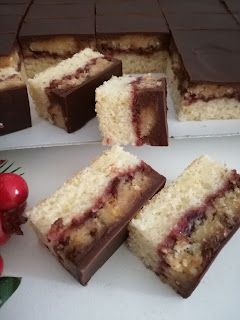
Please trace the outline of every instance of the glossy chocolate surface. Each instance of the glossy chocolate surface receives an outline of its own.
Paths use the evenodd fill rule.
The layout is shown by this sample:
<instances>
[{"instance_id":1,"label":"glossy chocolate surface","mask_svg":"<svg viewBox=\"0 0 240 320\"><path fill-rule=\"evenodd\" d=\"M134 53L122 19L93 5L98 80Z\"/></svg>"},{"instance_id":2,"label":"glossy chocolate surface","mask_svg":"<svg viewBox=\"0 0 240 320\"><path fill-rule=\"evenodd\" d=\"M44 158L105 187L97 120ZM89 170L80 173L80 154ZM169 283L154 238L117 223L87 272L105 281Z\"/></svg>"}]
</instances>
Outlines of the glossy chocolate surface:
<instances>
[{"instance_id":1,"label":"glossy chocolate surface","mask_svg":"<svg viewBox=\"0 0 240 320\"><path fill-rule=\"evenodd\" d=\"M96 33L102 35L126 34L129 33L160 34L164 33L168 34L169 32L165 19L161 11L161 8L158 2L154 0L146 1L148 0L125 0L110 1L106 0L104 1L100 1L96 3Z\"/></svg>"},{"instance_id":2,"label":"glossy chocolate surface","mask_svg":"<svg viewBox=\"0 0 240 320\"><path fill-rule=\"evenodd\" d=\"M113 0L115 1L109 0L100 0L96 2L96 15L115 15L130 14L151 15L157 15L161 14L161 8L157 0Z\"/></svg>"},{"instance_id":3,"label":"glossy chocolate surface","mask_svg":"<svg viewBox=\"0 0 240 320\"><path fill-rule=\"evenodd\" d=\"M167 12L175 13L182 12L186 14L190 12L201 13L226 13L226 9L222 3L218 0L159 0L159 2L162 8L164 13Z\"/></svg>"},{"instance_id":4,"label":"glossy chocolate surface","mask_svg":"<svg viewBox=\"0 0 240 320\"><path fill-rule=\"evenodd\" d=\"M96 16L96 33L101 35L120 34L136 33L151 34L170 34L165 20L163 16L153 16L133 14L129 14L124 16L120 15L114 16L110 15L104 16Z\"/></svg>"},{"instance_id":5,"label":"glossy chocolate surface","mask_svg":"<svg viewBox=\"0 0 240 320\"><path fill-rule=\"evenodd\" d=\"M0 16L5 15L19 15L23 16L25 13L27 8L27 4L0 4Z\"/></svg>"},{"instance_id":6,"label":"glossy chocolate surface","mask_svg":"<svg viewBox=\"0 0 240 320\"><path fill-rule=\"evenodd\" d=\"M36 4L32 5L27 15L26 19L27 21L37 19L42 19L55 18L53 19L61 18L65 19L70 18L86 18L88 17L93 19L94 21L94 5L92 4L82 3L84 4L58 4L60 5L52 4Z\"/></svg>"},{"instance_id":7,"label":"glossy chocolate surface","mask_svg":"<svg viewBox=\"0 0 240 320\"><path fill-rule=\"evenodd\" d=\"M25 86L21 86L23 87L18 87L5 90L0 90L0 135L3 135L20 130L31 127L31 121L29 103L28 99L27 90Z\"/></svg>"},{"instance_id":8,"label":"glossy chocolate surface","mask_svg":"<svg viewBox=\"0 0 240 320\"><path fill-rule=\"evenodd\" d=\"M232 15L228 13L223 14L209 13L204 14L198 13L191 13L186 18L186 13L180 12L176 14L170 13L165 13L166 20L171 30L173 29L178 30L240 30L240 27Z\"/></svg>"},{"instance_id":9,"label":"glossy chocolate surface","mask_svg":"<svg viewBox=\"0 0 240 320\"><path fill-rule=\"evenodd\" d=\"M19 27L22 17L18 15L12 16L6 16L2 15L4 16L0 16L0 37L1 35L1 34L14 33L16 33Z\"/></svg>"},{"instance_id":10,"label":"glossy chocolate surface","mask_svg":"<svg viewBox=\"0 0 240 320\"><path fill-rule=\"evenodd\" d=\"M20 33L20 38L24 37L39 36L67 35L93 36L95 35L95 30L94 21L92 21L88 18L80 18L78 19L38 19L30 21L24 21Z\"/></svg>"},{"instance_id":11,"label":"glossy chocolate surface","mask_svg":"<svg viewBox=\"0 0 240 320\"><path fill-rule=\"evenodd\" d=\"M238 0L222 0L230 11L233 13L240 13L240 1Z\"/></svg>"},{"instance_id":12,"label":"glossy chocolate surface","mask_svg":"<svg viewBox=\"0 0 240 320\"><path fill-rule=\"evenodd\" d=\"M201 82L205 82L223 84L229 83L230 84L240 84L240 66L239 62L240 48L240 31L235 31L231 30L227 31L219 30L172 30L173 37L178 51L182 59L183 64L190 81L198 83Z\"/></svg>"}]
</instances>

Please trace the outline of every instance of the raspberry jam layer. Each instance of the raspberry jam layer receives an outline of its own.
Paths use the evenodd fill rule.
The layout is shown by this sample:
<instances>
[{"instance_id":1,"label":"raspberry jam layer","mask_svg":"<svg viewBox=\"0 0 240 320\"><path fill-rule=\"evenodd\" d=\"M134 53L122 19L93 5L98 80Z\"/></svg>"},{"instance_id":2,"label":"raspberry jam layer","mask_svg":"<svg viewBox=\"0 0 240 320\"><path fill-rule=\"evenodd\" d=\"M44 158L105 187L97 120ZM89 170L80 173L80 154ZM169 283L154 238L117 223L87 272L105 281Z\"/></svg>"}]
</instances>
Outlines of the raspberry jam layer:
<instances>
[{"instance_id":1,"label":"raspberry jam layer","mask_svg":"<svg viewBox=\"0 0 240 320\"><path fill-rule=\"evenodd\" d=\"M108 185L100 197L98 197L92 207L84 213L78 216L73 217L71 223L65 226L61 217L53 223L47 235L48 241L52 243L55 248L59 249L59 247L66 246L68 243L71 232L80 228L86 224L91 220L98 218L99 213L110 200L117 199L118 195L119 187L120 183L127 183L132 181L137 173L140 173L148 170L148 166L145 165L142 161L141 164L134 169L126 172L121 173L116 177L110 181Z\"/></svg>"}]
</instances>

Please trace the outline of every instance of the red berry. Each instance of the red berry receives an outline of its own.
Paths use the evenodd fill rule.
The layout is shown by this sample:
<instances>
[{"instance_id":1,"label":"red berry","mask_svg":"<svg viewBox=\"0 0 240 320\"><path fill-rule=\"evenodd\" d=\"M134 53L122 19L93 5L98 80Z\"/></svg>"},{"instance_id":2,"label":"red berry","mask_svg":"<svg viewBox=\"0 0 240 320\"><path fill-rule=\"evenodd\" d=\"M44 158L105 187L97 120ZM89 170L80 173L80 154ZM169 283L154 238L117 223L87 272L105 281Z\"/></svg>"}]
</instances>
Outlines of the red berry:
<instances>
[{"instance_id":1,"label":"red berry","mask_svg":"<svg viewBox=\"0 0 240 320\"><path fill-rule=\"evenodd\" d=\"M0 211L6 211L14 209L20 205L25 202L28 196L28 188L27 184L23 178L19 175L12 173L3 173L1 174L0 175Z\"/></svg>"},{"instance_id":2,"label":"red berry","mask_svg":"<svg viewBox=\"0 0 240 320\"><path fill-rule=\"evenodd\" d=\"M10 235L5 233L3 229L2 220L2 213L0 213L0 246L3 245L9 240L10 236Z\"/></svg>"},{"instance_id":3,"label":"red berry","mask_svg":"<svg viewBox=\"0 0 240 320\"><path fill-rule=\"evenodd\" d=\"M0 256L0 277L3 271L3 268L4 264L2 256Z\"/></svg>"}]
</instances>

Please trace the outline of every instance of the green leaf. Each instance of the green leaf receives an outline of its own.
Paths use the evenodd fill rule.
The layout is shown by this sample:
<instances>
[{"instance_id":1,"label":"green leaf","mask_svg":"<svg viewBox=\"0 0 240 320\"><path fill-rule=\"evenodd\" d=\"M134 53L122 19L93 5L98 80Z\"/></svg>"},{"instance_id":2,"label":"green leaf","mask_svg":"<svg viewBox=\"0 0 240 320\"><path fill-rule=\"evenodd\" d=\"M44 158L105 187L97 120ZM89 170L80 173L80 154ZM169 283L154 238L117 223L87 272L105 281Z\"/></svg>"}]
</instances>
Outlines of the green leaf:
<instances>
[{"instance_id":1,"label":"green leaf","mask_svg":"<svg viewBox=\"0 0 240 320\"><path fill-rule=\"evenodd\" d=\"M0 309L2 306L8 299L16 290L20 284L21 280L21 278L15 277L1 277L0 280Z\"/></svg>"},{"instance_id":2,"label":"green leaf","mask_svg":"<svg viewBox=\"0 0 240 320\"><path fill-rule=\"evenodd\" d=\"M13 168L14 162L9 163L9 161L7 160L0 160L0 173L15 173L22 176L23 174L24 173L19 173L19 170L21 170L21 167Z\"/></svg>"}]
</instances>

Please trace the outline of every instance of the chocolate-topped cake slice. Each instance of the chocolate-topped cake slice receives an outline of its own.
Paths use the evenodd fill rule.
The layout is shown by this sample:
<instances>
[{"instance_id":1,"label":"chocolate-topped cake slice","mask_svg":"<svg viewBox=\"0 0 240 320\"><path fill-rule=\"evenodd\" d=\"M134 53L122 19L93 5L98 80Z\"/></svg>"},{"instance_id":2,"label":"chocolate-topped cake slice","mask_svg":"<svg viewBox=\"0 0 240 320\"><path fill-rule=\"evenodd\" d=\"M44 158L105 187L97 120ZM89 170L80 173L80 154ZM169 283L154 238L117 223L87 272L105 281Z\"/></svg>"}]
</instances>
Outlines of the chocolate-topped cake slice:
<instances>
[{"instance_id":1,"label":"chocolate-topped cake slice","mask_svg":"<svg viewBox=\"0 0 240 320\"><path fill-rule=\"evenodd\" d=\"M136 73L161 72L165 70L169 38L169 31L157 0L124 0L106 1L99 1L96 6L96 27L97 47L99 51L117 58L121 59L123 63L123 73Z\"/></svg>"},{"instance_id":2,"label":"chocolate-topped cake slice","mask_svg":"<svg viewBox=\"0 0 240 320\"><path fill-rule=\"evenodd\" d=\"M79 129L88 121L95 116L95 89L105 81L111 78L112 74L118 76L122 75L122 66L120 61L107 57L88 48L76 54L71 58L62 61L55 66L49 68L38 74L32 79L29 80L30 93L36 106L37 111L40 116L70 133Z\"/></svg>"},{"instance_id":3,"label":"chocolate-topped cake slice","mask_svg":"<svg viewBox=\"0 0 240 320\"><path fill-rule=\"evenodd\" d=\"M166 94L166 82L164 78L157 78L150 75L136 76L125 75L121 77L113 77L108 81L104 82L104 84L96 89L96 109L100 130L102 134L104 144L118 144L127 145L125 144L140 145L147 144L161 146L168 146L168 140L167 117Z\"/></svg>"},{"instance_id":4,"label":"chocolate-topped cake slice","mask_svg":"<svg viewBox=\"0 0 240 320\"><path fill-rule=\"evenodd\" d=\"M149 201L132 221L129 227L129 246L143 261L149 267L165 282L172 286L177 292L185 298L189 297L221 249L239 227L240 223L240 176L235 170L231 170L206 156L202 156L194 161L176 180L163 189ZM219 289L221 289L221 279L219 279Z\"/></svg>"},{"instance_id":5,"label":"chocolate-topped cake slice","mask_svg":"<svg viewBox=\"0 0 240 320\"><path fill-rule=\"evenodd\" d=\"M104 264L123 242L127 235L127 225L148 199L164 186L166 179L155 171L147 164L116 146L104 153L89 166L76 174L68 180L51 196L41 202L29 212L28 216L33 227L41 240L58 259L61 264L84 286L96 271Z\"/></svg>"},{"instance_id":6,"label":"chocolate-topped cake slice","mask_svg":"<svg viewBox=\"0 0 240 320\"><path fill-rule=\"evenodd\" d=\"M87 2L79 2L75 3L63 2L55 2L45 3L35 2L30 8L22 26L19 37L24 58L24 62L27 75L31 77L51 66L56 64L62 60L67 58L87 47L95 48L95 7L93 1Z\"/></svg>"},{"instance_id":7,"label":"chocolate-topped cake slice","mask_svg":"<svg viewBox=\"0 0 240 320\"><path fill-rule=\"evenodd\" d=\"M240 36L240 30L229 30L172 30L173 41L170 47L170 55L171 59L168 70L169 88L180 120L228 119L240 119L240 69L239 60L240 44L239 40Z\"/></svg>"}]
</instances>

